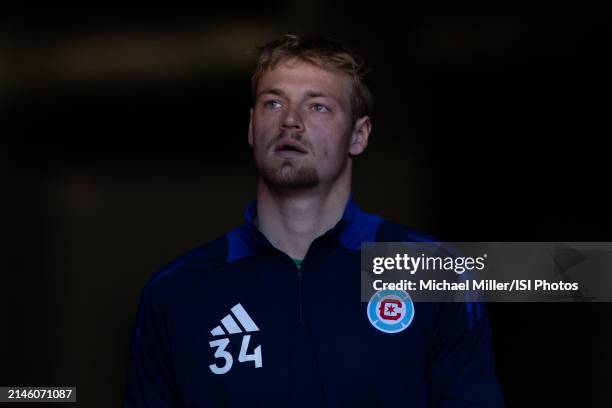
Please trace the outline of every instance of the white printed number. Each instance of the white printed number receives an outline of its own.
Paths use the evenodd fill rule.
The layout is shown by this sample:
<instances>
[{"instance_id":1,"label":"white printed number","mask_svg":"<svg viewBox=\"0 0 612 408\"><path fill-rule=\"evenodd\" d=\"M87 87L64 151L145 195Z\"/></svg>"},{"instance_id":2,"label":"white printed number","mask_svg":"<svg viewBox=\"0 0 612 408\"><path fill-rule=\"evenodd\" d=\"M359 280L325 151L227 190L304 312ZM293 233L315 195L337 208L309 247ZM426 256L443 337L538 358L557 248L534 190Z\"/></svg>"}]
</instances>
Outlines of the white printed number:
<instances>
[{"instance_id":1,"label":"white printed number","mask_svg":"<svg viewBox=\"0 0 612 408\"><path fill-rule=\"evenodd\" d=\"M238 359L239 362L254 361L255 367L259 369L262 365L261 346L262 345L258 345L255 349L253 354L246 354L250 340L251 335L244 335L242 341L240 352Z\"/></svg>"},{"instance_id":2,"label":"white printed number","mask_svg":"<svg viewBox=\"0 0 612 408\"><path fill-rule=\"evenodd\" d=\"M224 360L224 364L221 366L214 364L208 365L213 373L219 375L229 372L233 364L233 357L229 352L225 350L230 341L228 338L221 339L209 342L210 347L217 347L214 354L215 358ZM262 367L262 360L261 345L258 345L254 350L252 354L247 354L248 349L251 336L249 335L244 335L242 341L238 361L242 363L244 362L253 361L256 369Z\"/></svg>"},{"instance_id":3,"label":"white printed number","mask_svg":"<svg viewBox=\"0 0 612 408\"><path fill-rule=\"evenodd\" d=\"M225 350L225 349L229 343L229 339L226 338L221 339L209 342L210 347L217 347L217 350L215 352L214 357L218 359L220 358L225 360L225 364L220 367L215 364L209 366L211 370L214 374L224 374L230 370L232 366L233 362L233 358L231 354Z\"/></svg>"}]
</instances>

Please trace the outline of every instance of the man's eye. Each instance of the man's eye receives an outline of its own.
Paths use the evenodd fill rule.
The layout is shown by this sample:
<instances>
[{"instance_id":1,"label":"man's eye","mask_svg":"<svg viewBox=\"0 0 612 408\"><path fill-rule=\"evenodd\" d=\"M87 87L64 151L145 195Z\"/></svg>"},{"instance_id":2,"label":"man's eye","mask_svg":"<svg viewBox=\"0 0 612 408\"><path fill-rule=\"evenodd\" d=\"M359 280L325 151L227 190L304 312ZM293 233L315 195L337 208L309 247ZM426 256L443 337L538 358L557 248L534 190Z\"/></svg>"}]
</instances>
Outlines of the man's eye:
<instances>
[{"instance_id":1,"label":"man's eye","mask_svg":"<svg viewBox=\"0 0 612 408\"><path fill-rule=\"evenodd\" d=\"M324 105L318 104L314 104L312 107L314 111L323 113L331 111L330 110L330 109Z\"/></svg>"},{"instance_id":2,"label":"man's eye","mask_svg":"<svg viewBox=\"0 0 612 408\"><path fill-rule=\"evenodd\" d=\"M279 102L275 100L270 100L263 103L266 108L277 108L281 106L280 102Z\"/></svg>"}]
</instances>

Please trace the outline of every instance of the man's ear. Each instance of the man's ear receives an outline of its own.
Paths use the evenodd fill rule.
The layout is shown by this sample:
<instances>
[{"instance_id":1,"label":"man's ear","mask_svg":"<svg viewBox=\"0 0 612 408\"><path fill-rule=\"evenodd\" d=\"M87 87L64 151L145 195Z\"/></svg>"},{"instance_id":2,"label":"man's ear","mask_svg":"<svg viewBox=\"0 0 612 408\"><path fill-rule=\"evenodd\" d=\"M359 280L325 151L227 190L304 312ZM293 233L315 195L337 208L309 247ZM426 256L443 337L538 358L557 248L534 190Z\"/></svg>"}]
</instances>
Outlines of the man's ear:
<instances>
[{"instance_id":1,"label":"man's ear","mask_svg":"<svg viewBox=\"0 0 612 408\"><path fill-rule=\"evenodd\" d=\"M253 108L250 109L250 114L248 132L248 142L251 147L253 147L253 132L252 128L253 112Z\"/></svg>"},{"instance_id":2,"label":"man's ear","mask_svg":"<svg viewBox=\"0 0 612 408\"><path fill-rule=\"evenodd\" d=\"M351 138L351 144L350 142L349 152L352 156L356 156L362 153L365 149L367 147L369 138L372 128L370 117L366 115L358 119L355 124Z\"/></svg>"}]
</instances>

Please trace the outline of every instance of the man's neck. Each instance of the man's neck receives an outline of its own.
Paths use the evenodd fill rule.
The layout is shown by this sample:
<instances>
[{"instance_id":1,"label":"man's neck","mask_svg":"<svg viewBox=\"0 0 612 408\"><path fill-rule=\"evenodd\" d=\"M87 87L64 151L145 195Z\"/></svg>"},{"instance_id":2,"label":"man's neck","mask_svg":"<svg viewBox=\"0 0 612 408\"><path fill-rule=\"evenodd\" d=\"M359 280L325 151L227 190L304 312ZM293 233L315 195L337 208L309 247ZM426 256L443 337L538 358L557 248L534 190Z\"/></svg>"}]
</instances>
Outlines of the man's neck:
<instances>
[{"instance_id":1,"label":"man's neck","mask_svg":"<svg viewBox=\"0 0 612 408\"><path fill-rule=\"evenodd\" d=\"M320 188L311 189L307 191L277 192L271 190L260 179L257 191L257 215L256 224L258 228L274 246L294 259L304 259L309 247L314 240L335 226L337 222L341 219L350 194L350 182L343 188L334 188L327 190Z\"/></svg>"}]
</instances>

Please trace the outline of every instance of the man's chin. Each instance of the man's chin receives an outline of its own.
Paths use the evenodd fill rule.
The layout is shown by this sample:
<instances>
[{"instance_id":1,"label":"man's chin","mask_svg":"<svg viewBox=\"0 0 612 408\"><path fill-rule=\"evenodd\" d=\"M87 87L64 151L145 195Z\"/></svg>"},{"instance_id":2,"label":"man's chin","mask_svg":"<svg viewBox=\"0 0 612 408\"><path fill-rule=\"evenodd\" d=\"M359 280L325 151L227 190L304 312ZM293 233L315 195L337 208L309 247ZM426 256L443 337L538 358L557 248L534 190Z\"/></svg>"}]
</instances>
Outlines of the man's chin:
<instances>
[{"instance_id":1,"label":"man's chin","mask_svg":"<svg viewBox=\"0 0 612 408\"><path fill-rule=\"evenodd\" d=\"M260 170L260 175L264 181L270 188L277 189L304 189L316 187L319 183L319 177L315 168L305 166L295 167L292 163L286 162L279 166L272 168L264 168Z\"/></svg>"}]
</instances>

